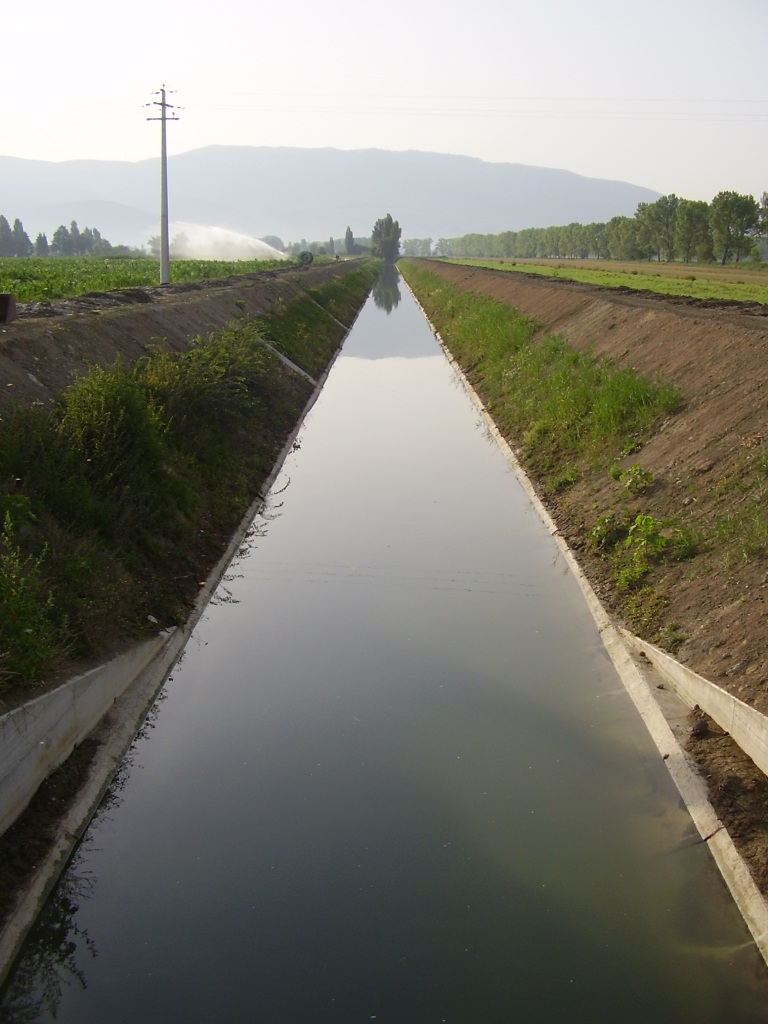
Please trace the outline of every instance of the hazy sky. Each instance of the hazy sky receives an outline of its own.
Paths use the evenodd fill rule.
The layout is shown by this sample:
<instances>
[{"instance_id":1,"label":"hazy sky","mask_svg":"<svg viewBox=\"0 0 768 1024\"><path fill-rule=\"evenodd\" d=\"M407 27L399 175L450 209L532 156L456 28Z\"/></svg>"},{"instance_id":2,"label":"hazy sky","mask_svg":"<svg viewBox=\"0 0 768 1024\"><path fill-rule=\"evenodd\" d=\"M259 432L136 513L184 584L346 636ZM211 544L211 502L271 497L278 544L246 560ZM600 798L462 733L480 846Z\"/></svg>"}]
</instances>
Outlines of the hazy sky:
<instances>
[{"instance_id":1,"label":"hazy sky","mask_svg":"<svg viewBox=\"0 0 768 1024\"><path fill-rule=\"evenodd\" d=\"M168 126L169 154L215 144L418 150L470 155L484 160L563 168L588 176L623 180L682 197L709 200L723 188L760 196L768 187L768 77L765 70L768 6L767 0L645 0L641 5L614 0L476 0L451 4L441 0L391 0L386 4L347 0L186 0L134 0L129 4L106 4L101 0L38 0L30 6L15 4L3 11L1 154L54 161L78 158L139 160L159 153L159 126L145 121L154 91L166 83L181 120Z\"/></svg>"}]
</instances>

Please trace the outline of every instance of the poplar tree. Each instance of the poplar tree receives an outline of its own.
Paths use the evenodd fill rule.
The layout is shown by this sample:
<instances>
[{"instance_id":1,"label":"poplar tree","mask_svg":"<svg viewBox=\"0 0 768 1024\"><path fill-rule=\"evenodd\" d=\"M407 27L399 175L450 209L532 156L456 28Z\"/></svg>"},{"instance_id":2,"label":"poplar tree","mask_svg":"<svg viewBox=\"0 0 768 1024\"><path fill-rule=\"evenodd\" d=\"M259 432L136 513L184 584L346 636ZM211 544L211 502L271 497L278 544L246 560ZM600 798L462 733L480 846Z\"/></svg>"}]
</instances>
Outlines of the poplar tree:
<instances>
[{"instance_id":1,"label":"poplar tree","mask_svg":"<svg viewBox=\"0 0 768 1024\"><path fill-rule=\"evenodd\" d=\"M377 220L374 226L371 238L371 255L382 257L386 262L394 263L399 256L401 229L397 221L388 213L385 218Z\"/></svg>"},{"instance_id":2,"label":"poplar tree","mask_svg":"<svg viewBox=\"0 0 768 1024\"><path fill-rule=\"evenodd\" d=\"M9 223L7 219L4 215L0 215L0 256L13 256L13 234Z\"/></svg>"},{"instance_id":3,"label":"poplar tree","mask_svg":"<svg viewBox=\"0 0 768 1024\"><path fill-rule=\"evenodd\" d=\"M722 265L732 258L737 261L750 252L754 245L754 237L759 231L759 206L752 195L742 195L732 191L722 191L716 195L711 204L710 219L713 234L715 253L720 256Z\"/></svg>"},{"instance_id":4,"label":"poplar tree","mask_svg":"<svg viewBox=\"0 0 768 1024\"><path fill-rule=\"evenodd\" d=\"M30 256L33 252L33 245L20 220L16 218L13 225L12 233L13 255L18 256Z\"/></svg>"},{"instance_id":5,"label":"poplar tree","mask_svg":"<svg viewBox=\"0 0 768 1024\"><path fill-rule=\"evenodd\" d=\"M690 262L694 257L700 262L709 262L714 259L712 233L709 220L710 205L702 200L692 200L680 199L678 206L675 224L675 244L680 256L685 262Z\"/></svg>"}]
</instances>

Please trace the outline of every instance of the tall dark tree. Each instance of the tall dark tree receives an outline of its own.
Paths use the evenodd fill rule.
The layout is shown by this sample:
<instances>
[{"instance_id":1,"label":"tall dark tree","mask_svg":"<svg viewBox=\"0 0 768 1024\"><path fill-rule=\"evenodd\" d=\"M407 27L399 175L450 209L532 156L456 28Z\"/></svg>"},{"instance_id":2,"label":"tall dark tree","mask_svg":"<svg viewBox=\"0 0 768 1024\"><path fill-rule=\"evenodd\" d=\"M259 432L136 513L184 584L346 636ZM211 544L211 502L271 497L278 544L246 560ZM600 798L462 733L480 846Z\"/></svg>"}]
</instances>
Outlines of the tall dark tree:
<instances>
[{"instance_id":1,"label":"tall dark tree","mask_svg":"<svg viewBox=\"0 0 768 1024\"><path fill-rule=\"evenodd\" d=\"M759 206L752 195L743 195L730 191L722 191L712 201L710 209L710 219L713 235L715 252L723 265L731 258L738 260L749 253L754 246L754 237L759 229Z\"/></svg>"},{"instance_id":2,"label":"tall dark tree","mask_svg":"<svg viewBox=\"0 0 768 1024\"><path fill-rule=\"evenodd\" d=\"M354 237L351 228L348 226L345 233L345 247L346 253L350 255L354 253L355 249Z\"/></svg>"},{"instance_id":3,"label":"tall dark tree","mask_svg":"<svg viewBox=\"0 0 768 1024\"><path fill-rule=\"evenodd\" d=\"M760 231L763 236L768 236L768 192L763 191L760 203L760 210L759 214L760 224Z\"/></svg>"},{"instance_id":4,"label":"tall dark tree","mask_svg":"<svg viewBox=\"0 0 768 1024\"><path fill-rule=\"evenodd\" d=\"M70 225L69 232L72 248L72 254L77 255L82 255L84 251L84 243L76 221L72 220Z\"/></svg>"},{"instance_id":5,"label":"tall dark tree","mask_svg":"<svg viewBox=\"0 0 768 1024\"><path fill-rule=\"evenodd\" d=\"M35 240L34 246L35 256L49 256L49 243L46 234L41 232L37 236Z\"/></svg>"},{"instance_id":6,"label":"tall dark tree","mask_svg":"<svg viewBox=\"0 0 768 1024\"><path fill-rule=\"evenodd\" d=\"M374 226L371 238L371 254L382 258L387 262L394 263L399 256L401 229L397 221L388 213L385 218L377 220Z\"/></svg>"},{"instance_id":7,"label":"tall dark tree","mask_svg":"<svg viewBox=\"0 0 768 1024\"><path fill-rule=\"evenodd\" d=\"M714 259L712 233L709 220L710 206L706 201L680 199L678 206L675 224L675 243L677 252L684 262L690 262L694 257L700 262L709 262Z\"/></svg>"},{"instance_id":8,"label":"tall dark tree","mask_svg":"<svg viewBox=\"0 0 768 1024\"><path fill-rule=\"evenodd\" d=\"M660 221L660 210L655 203L647 203L641 202L638 206L635 214L636 236L636 244L640 255L649 259L655 256L660 262L662 246L662 229Z\"/></svg>"},{"instance_id":9,"label":"tall dark tree","mask_svg":"<svg viewBox=\"0 0 768 1024\"><path fill-rule=\"evenodd\" d=\"M93 253L95 241L93 228L87 227L80 233L80 243L79 252L84 255L92 255Z\"/></svg>"},{"instance_id":10,"label":"tall dark tree","mask_svg":"<svg viewBox=\"0 0 768 1024\"><path fill-rule=\"evenodd\" d=\"M605 232L605 240L610 258L626 261L631 261L639 258L639 250L637 241L638 225L635 218L618 215L607 221Z\"/></svg>"},{"instance_id":11,"label":"tall dark tree","mask_svg":"<svg viewBox=\"0 0 768 1024\"><path fill-rule=\"evenodd\" d=\"M12 231L13 247L13 255L25 257L32 255L33 249L33 245L20 220L17 217L14 222Z\"/></svg>"},{"instance_id":12,"label":"tall dark tree","mask_svg":"<svg viewBox=\"0 0 768 1024\"><path fill-rule=\"evenodd\" d=\"M671 194L659 198L653 205L656 240L659 256L663 255L665 260L669 262L673 261L676 256L675 231L676 217L679 204L679 200L675 194Z\"/></svg>"},{"instance_id":13,"label":"tall dark tree","mask_svg":"<svg viewBox=\"0 0 768 1024\"><path fill-rule=\"evenodd\" d=\"M69 230L64 225L60 225L55 231L52 237L51 246L51 252L55 255L73 255L73 249L72 241Z\"/></svg>"},{"instance_id":14,"label":"tall dark tree","mask_svg":"<svg viewBox=\"0 0 768 1024\"><path fill-rule=\"evenodd\" d=\"M602 222L591 222L586 228L590 251L598 259L604 259L607 255L606 224Z\"/></svg>"},{"instance_id":15,"label":"tall dark tree","mask_svg":"<svg viewBox=\"0 0 768 1024\"><path fill-rule=\"evenodd\" d=\"M13 235L11 227L8 221L4 215L0 215L0 256L13 256Z\"/></svg>"},{"instance_id":16,"label":"tall dark tree","mask_svg":"<svg viewBox=\"0 0 768 1024\"><path fill-rule=\"evenodd\" d=\"M93 228L93 245L92 254L96 256L101 255L107 255L114 250L109 241L103 238L102 237L98 229Z\"/></svg>"}]
</instances>

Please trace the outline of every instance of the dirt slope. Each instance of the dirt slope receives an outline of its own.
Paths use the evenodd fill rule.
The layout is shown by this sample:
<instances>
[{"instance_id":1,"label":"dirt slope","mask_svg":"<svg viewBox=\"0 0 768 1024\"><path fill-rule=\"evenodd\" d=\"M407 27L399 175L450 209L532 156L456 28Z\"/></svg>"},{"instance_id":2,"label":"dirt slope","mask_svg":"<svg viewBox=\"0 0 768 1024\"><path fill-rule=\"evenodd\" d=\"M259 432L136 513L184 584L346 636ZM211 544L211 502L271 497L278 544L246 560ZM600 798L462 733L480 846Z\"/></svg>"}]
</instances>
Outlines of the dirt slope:
<instances>
[{"instance_id":1,"label":"dirt slope","mask_svg":"<svg viewBox=\"0 0 768 1024\"><path fill-rule=\"evenodd\" d=\"M119 356L126 366L163 345L174 351L186 348L196 335L206 336L237 318L262 314L282 297L286 300L310 284L347 272L352 264L343 261L300 269L294 267L208 282L130 289L84 296L72 300L18 305L18 320L0 326L0 415L14 403L53 402L75 377L84 373L90 365L111 366Z\"/></svg>"},{"instance_id":2,"label":"dirt slope","mask_svg":"<svg viewBox=\"0 0 768 1024\"><path fill-rule=\"evenodd\" d=\"M641 502L657 515L689 515L692 504L697 518L705 521L714 517L716 490L741 472L750 453L768 449L766 406L768 402L768 319L732 306L711 308L657 299L640 294L620 294L560 280L552 282L515 273L481 270L441 264L431 267L460 286L495 297L538 319L544 330L561 332L575 346L593 351L651 376L673 381L683 394L683 407L639 453L623 461L638 461L653 474L654 483ZM711 566L695 580L685 578L689 572L669 580L667 621L676 623L690 638L678 650L678 658L768 714L768 623L764 615L768 565L763 559L741 564ZM593 526L598 512L612 507L618 487L610 477L584 480L554 502L565 530L577 544L585 539L580 532Z\"/></svg>"}]
</instances>

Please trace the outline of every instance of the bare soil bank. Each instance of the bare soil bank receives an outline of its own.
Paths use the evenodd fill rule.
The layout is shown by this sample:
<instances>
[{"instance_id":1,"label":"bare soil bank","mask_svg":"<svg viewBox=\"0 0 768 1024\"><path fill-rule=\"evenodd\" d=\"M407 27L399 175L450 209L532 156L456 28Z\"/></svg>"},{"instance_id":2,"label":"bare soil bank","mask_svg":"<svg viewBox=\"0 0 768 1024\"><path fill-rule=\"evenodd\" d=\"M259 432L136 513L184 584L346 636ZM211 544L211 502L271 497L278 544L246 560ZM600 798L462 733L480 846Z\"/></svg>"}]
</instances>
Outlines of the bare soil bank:
<instances>
[{"instance_id":1,"label":"bare soil bank","mask_svg":"<svg viewBox=\"0 0 768 1024\"><path fill-rule=\"evenodd\" d=\"M736 484L768 453L768 324L763 306L663 298L645 293L614 290L519 273L458 266L429 261L429 269L460 286L510 304L540 322L543 332L560 332L577 348L589 350L655 378L673 382L683 394L683 407L661 427L642 449L621 461L623 469L636 462L652 473L653 483L636 503L660 521L672 516L694 527L707 528L729 514L729 502L742 500ZM736 558L718 543L706 546L691 560L657 565L650 581L658 600L653 609L635 609L634 617L627 613L626 596L615 589L610 564L590 547L587 536L600 514L627 507L626 496L617 482L601 469L554 496L536 487L606 608L635 632L675 652L677 659L764 713L768 713L768 620L766 616L768 561L765 557ZM707 735L690 739L689 746L709 784L711 801L742 851L764 895L768 892L768 779L712 724ZM521 440L507 438L514 448Z\"/></svg>"},{"instance_id":2,"label":"bare soil bank","mask_svg":"<svg viewBox=\"0 0 768 1024\"><path fill-rule=\"evenodd\" d=\"M196 336L205 336L244 316L252 317L267 312L280 298L286 301L315 284L347 272L356 264L341 261L299 269L295 267L212 281L120 290L47 303L19 304L17 321L0 325L0 416L14 404L53 403L75 377L86 373L89 366L111 367L118 358L127 366L162 347L172 350L185 350Z\"/></svg>"}]
</instances>

